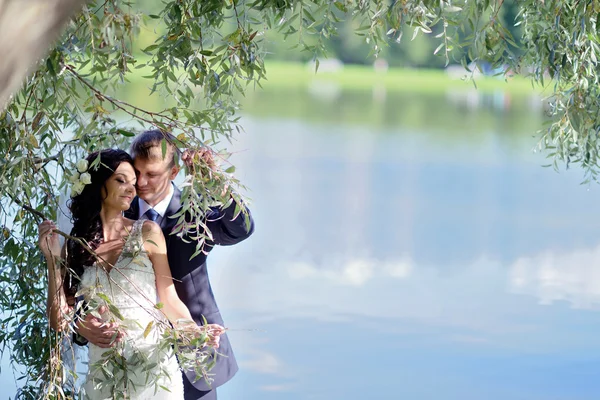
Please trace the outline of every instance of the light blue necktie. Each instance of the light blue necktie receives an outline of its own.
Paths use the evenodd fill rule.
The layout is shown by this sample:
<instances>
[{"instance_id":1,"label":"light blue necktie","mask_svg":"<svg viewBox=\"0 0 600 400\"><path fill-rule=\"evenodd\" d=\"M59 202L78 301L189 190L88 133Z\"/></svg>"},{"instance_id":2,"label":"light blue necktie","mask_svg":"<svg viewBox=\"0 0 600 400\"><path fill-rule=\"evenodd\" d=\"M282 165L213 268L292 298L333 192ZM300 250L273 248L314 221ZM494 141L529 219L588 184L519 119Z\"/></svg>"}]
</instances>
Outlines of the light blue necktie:
<instances>
[{"instance_id":1,"label":"light blue necktie","mask_svg":"<svg viewBox=\"0 0 600 400\"><path fill-rule=\"evenodd\" d=\"M148 220L152 221L156 221L158 219L159 215L159 213L153 209L151 208L147 210L144 215L146 216Z\"/></svg>"}]
</instances>

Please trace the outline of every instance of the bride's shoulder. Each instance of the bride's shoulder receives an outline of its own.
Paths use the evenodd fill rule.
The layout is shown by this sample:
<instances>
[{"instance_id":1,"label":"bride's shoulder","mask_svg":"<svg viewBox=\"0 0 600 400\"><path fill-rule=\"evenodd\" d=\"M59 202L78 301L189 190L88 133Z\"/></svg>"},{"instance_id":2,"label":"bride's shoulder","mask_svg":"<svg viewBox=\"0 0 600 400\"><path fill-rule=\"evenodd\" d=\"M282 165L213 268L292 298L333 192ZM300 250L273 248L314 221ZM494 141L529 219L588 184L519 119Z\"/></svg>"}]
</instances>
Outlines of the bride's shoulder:
<instances>
[{"instance_id":1,"label":"bride's shoulder","mask_svg":"<svg viewBox=\"0 0 600 400\"><path fill-rule=\"evenodd\" d=\"M144 220L141 224L141 231L143 236L146 237L156 235L158 234L162 234L162 230L158 224L156 222L148 220Z\"/></svg>"},{"instance_id":2,"label":"bride's shoulder","mask_svg":"<svg viewBox=\"0 0 600 400\"><path fill-rule=\"evenodd\" d=\"M158 224L153 221L146 220L142 222L141 233L141 238L143 242L145 250L146 250L150 256L165 245L165 241L164 236L162 230Z\"/></svg>"}]
</instances>

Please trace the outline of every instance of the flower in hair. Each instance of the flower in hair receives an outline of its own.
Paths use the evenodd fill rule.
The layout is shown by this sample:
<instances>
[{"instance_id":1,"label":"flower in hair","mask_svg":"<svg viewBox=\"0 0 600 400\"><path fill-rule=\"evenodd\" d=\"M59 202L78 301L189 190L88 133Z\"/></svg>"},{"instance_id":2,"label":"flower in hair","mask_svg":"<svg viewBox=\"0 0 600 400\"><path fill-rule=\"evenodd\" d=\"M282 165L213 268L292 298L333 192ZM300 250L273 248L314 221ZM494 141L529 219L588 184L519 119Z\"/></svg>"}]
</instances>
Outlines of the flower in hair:
<instances>
[{"instance_id":1,"label":"flower in hair","mask_svg":"<svg viewBox=\"0 0 600 400\"><path fill-rule=\"evenodd\" d=\"M88 161L84 159L78 161L75 165L77 169L69 178L69 180L71 183L71 191L70 196L74 197L80 194L84 189L86 184L91 184L91 175L87 172L88 166Z\"/></svg>"},{"instance_id":2,"label":"flower in hair","mask_svg":"<svg viewBox=\"0 0 600 400\"><path fill-rule=\"evenodd\" d=\"M84 184L79 181L76 181L71 187L71 191L70 195L71 197L75 197L80 194L83 190L85 186Z\"/></svg>"},{"instance_id":3,"label":"flower in hair","mask_svg":"<svg viewBox=\"0 0 600 400\"><path fill-rule=\"evenodd\" d=\"M80 182L84 184L84 185L91 184L91 176L89 173L85 172L81 174L79 178Z\"/></svg>"},{"instance_id":4,"label":"flower in hair","mask_svg":"<svg viewBox=\"0 0 600 400\"><path fill-rule=\"evenodd\" d=\"M77 169L80 173L83 173L87 171L88 169L88 161L84 159L80 159L82 160L77 161L76 165Z\"/></svg>"}]
</instances>

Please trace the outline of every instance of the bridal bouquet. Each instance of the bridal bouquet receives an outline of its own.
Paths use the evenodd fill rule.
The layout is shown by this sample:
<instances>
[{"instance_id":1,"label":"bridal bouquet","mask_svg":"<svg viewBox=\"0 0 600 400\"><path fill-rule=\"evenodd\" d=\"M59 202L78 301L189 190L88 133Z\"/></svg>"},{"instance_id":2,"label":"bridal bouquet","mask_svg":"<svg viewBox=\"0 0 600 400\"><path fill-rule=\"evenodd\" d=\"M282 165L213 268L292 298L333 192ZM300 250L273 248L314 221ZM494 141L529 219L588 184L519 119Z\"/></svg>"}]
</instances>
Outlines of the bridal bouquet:
<instances>
[{"instance_id":1,"label":"bridal bouquet","mask_svg":"<svg viewBox=\"0 0 600 400\"><path fill-rule=\"evenodd\" d=\"M196 374L196 380L205 379L209 385L213 380L210 371L216 362L218 343L214 341L222 331L211 324L199 326L192 321L180 321L175 325L171 325L162 318L157 318L149 322L145 328L141 327L138 321L125 318L114 307L110 307L110 312L104 315L107 321L116 322L128 333L111 348L104 350L99 361L89 366L94 370L94 384L98 389L109 388L114 398L127 398L128 388L151 387L167 389L164 385L165 380L180 379L179 370L174 377L173 372L162 366L166 357L177 357L180 367L184 370L193 370ZM159 335L159 341L149 340L150 345L145 345L139 335L149 339L153 335ZM97 298L107 301L107 297L101 293L96 293ZM161 309L160 302L155 308Z\"/></svg>"}]
</instances>

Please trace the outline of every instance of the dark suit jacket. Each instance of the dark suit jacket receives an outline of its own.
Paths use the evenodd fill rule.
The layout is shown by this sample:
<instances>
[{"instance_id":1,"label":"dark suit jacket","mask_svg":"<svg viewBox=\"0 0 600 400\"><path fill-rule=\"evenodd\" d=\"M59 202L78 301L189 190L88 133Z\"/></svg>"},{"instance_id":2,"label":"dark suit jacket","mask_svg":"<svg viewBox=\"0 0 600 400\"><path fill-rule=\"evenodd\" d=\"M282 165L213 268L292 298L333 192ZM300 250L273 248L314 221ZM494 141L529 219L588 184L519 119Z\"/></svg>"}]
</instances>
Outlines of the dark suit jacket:
<instances>
[{"instance_id":1,"label":"dark suit jacket","mask_svg":"<svg viewBox=\"0 0 600 400\"><path fill-rule=\"evenodd\" d=\"M178 218L168 218L181 210L181 190L174 188L175 192L163 219L161 225L167 244L167 256L178 295L190 310L192 316L197 324L202 324L202 315L210 323L215 323L225 326L214 297L209 280L206 263L207 253L202 252L190 260L196 249L196 242L187 243L177 236L170 234L176 223ZM235 202L224 210L214 206L207 214L206 223L213 237L213 241L205 244L204 251L208 253L215 245L232 245L242 241L251 235L254 230L254 222L250 217L250 230L246 228L242 213L234 220ZM213 389L223 384L232 378L239 369L227 335L223 334L220 340L216 364L210 372L214 380L209 386L203 378L192 384L199 390L204 391ZM134 220L138 219L139 207L137 196L132 203L131 208L125 213L126 217ZM184 373L192 383L196 378L196 373L192 370Z\"/></svg>"}]
</instances>

